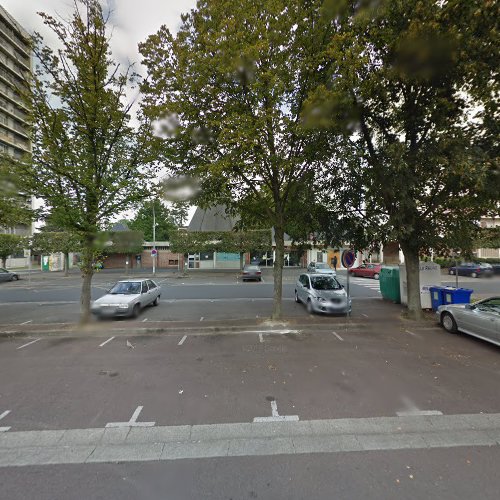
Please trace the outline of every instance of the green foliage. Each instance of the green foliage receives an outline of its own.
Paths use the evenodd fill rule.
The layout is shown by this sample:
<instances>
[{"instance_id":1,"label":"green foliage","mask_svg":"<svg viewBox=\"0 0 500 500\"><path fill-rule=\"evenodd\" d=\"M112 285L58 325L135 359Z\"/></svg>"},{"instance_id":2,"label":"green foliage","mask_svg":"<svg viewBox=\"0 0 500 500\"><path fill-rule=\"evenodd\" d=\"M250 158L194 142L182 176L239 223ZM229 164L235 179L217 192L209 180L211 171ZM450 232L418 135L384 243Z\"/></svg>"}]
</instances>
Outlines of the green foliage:
<instances>
[{"instance_id":1,"label":"green foliage","mask_svg":"<svg viewBox=\"0 0 500 500\"><path fill-rule=\"evenodd\" d=\"M67 254L71 252L78 252L81 248L80 238L75 234L67 232L59 232L45 231L34 233L31 239L31 248L34 253L47 254L61 252Z\"/></svg>"},{"instance_id":2,"label":"green foliage","mask_svg":"<svg viewBox=\"0 0 500 500\"><path fill-rule=\"evenodd\" d=\"M0 227L8 228L24 224L30 224L36 215L30 207L29 198L23 194L22 184L18 176L15 171L15 162L9 157L5 155L0 155Z\"/></svg>"},{"instance_id":3,"label":"green foliage","mask_svg":"<svg viewBox=\"0 0 500 500\"><path fill-rule=\"evenodd\" d=\"M339 29L332 38L327 53L330 63L327 68L330 78L310 95L303 117L308 126L332 130L345 135L343 162L338 165L344 183L326 180L324 202L345 224L361 230L350 234L353 239L363 242L398 241L408 263L416 263L419 255L432 249L439 251L454 249L471 250L479 218L490 211L497 213L500 184L497 155L486 139L491 132L485 116L476 110L482 106L492 108L492 102L498 95L498 59L491 54L497 16L492 2L477 0L438 2L434 0L374 1L369 7L343 2L343 8L335 13ZM409 292L414 299L418 294L418 280L409 279ZM418 311L421 305L411 302L411 308Z\"/></svg>"},{"instance_id":4,"label":"green foliage","mask_svg":"<svg viewBox=\"0 0 500 500\"><path fill-rule=\"evenodd\" d=\"M500 248L500 226L490 228L482 228L479 232L475 245L478 248Z\"/></svg>"},{"instance_id":5,"label":"green foliage","mask_svg":"<svg viewBox=\"0 0 500 500\"><path fill-rule=\"evenodd\" d=\"M2 266L5 267L5 262L8 257L22 250L27 243L26 238L22 237L18 235L8 234L4 234L0 233L0 258L2 261Z\"/></svg>"},{"instance_id":6,"label":"green foliage","mask_svg":"<svg viewBox=\"0 0 500 500\"><path fill-rule=\"evenodd\" d=\"M175 253L201 253L214 251L227 252L242 253L261 250L268 251L272 246L270 230L247 230L249 231L219 232L195 232L179 231L172 235L170 242L170 250Z\"/></svg>"},{"instance_id":7,"label":"green foliage","mask_svg":"<svg viewBox=\"0 0 500 500\"><path fill-rule=\"evenodd\" d=\"M145 201L139 209L135 217L127 223L130 229L142 232L145 241L153 241L153 207L154 207L156 223L156 241L168 241L170 237L176 230L176 225L173 220L173 215L165 205L157 199L153 201Z\"/></svg>"},{"instance_id":8,"label":"green foliage","mask_svg":"<svg viewBox=\"0 0 500 500\"><path fill-rule=\"evenodd\" d=\"M170 209L171 217L174 223L178 227L182 227L186 225L188 219L189 209L189 203L182 201L175 201L172 205Z\"/></svg>"},{"instance_id":9,"label":"green foliage","mask_svg":"<svg viewBox=\"0 0 500 500\"><path fill-rule=\"evenodd\" d=\"M34 52L37 63L32 79L26 83L25 94L32 112L32 161L19 163L17 167L24 186L37 196L43 199L48 210L57 212L57 223L62 229L78 234L82 240L82 321L86 321L90 314L90 283L94 270L92 264L98 251L94 246L97 235L109 219L151 194L150 181L153 177L148 166L152 161L145 146L151 128L146 121L136 130L130 124L131 103L125 103L127 86L135 82L131 66L122 72L118 63L113 60L109 44L109 28L98 0L75 0L75 9L70 21L63 21L41 13L45 25L54 33L61 48L56 52L44 44L40 35L34 38Z\"/></svg>"},{"instance_id":10,"label":"green foliage","mask_svg":"<svg viewBox=\"0 0 500 500\"><path fill-rule=\"evenodd\" d=\"M334 29L334 22L324 19L321 14L322 0L265 0L261 1L199 0L197 8L184 16L176 37L164 26L139 47L148 71L148 77L142 85L144 114L162 124L163 137L154 143L172 177L181 175L197 180L199 196L196 205L222 204L240 213L244 222L248 207L253 207L252 215L262 224L276 229L275 296L273 317L281 316L281 288L284 251L284 222L292 217L295 198L306 176L320 175L325 163L329 162L335 147L328 132L303 128L300 119L306 95L328 75L320 70L325 67L323 52Z\"/></svg>"}]
</instances>

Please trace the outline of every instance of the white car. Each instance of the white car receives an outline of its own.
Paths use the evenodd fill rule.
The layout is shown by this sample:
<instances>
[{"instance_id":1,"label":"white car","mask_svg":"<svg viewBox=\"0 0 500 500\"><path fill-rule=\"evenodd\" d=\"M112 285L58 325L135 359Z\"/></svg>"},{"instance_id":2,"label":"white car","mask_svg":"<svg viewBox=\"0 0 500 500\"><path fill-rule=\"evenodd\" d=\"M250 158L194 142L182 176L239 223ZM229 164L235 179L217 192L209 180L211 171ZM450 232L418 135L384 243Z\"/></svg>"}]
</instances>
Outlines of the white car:
<instances>
[{"instance_id":1,"label":"white car","mask_svg":"<svg viewBox=\"0 0 500 500\"><path fill-rule=\"evenodd\" d=\"M452 304L439 306L436 312L439 319L440 323L448 332L453 333L460 331L493 343L500 346L500 296L492 297L470 304Z\"/></svg>"},{"instance_id":2,"label":"white car","mask_svg":"<svg viewBox=\"0 0 500 500\"><path fill-rule=\"evenodd\" d=\"M99 317L121 316L136 317L139 315L141 309L149 305L157 306L161 295L161 287L153 281L149 279L133 279L129 280L118 281L104 296L96 300L92 305L91 310L93 314Z\"/></svg>"},{"instance_id":3,"label":"white car","mask_svg":"<svg viewBox=\"0 0 500 500\"><path fill-rule=\"evenodd\" d=\"M327 313L348 314L351 310L351 300L348 296L343 286L338 282L336 278L330 274L309 273L305 273L300 275L295 287L295 302L305 304L309 314L317 312Z\"/></svg>"},{"instance_id":4,"label":"white car","mask_svg":"<svg viewBox=\"0 0 500 500\"><path fill-rule=\"evenodd\" d=\"M324 274L329 274L335 276L336 276L336 271L330 267L327 263L316 262L312 262L307 266L307 271L310 273L315 273L313 272Z\"/></svg>"}]
</instances>

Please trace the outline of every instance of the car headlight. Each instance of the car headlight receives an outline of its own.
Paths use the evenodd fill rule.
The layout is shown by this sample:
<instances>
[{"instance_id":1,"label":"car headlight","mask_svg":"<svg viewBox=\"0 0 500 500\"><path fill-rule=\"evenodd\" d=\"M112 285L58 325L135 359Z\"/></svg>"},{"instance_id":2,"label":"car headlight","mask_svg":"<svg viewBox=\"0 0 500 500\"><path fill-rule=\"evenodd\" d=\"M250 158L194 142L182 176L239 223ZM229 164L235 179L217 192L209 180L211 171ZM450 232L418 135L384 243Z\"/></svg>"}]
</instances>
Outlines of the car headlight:
<instances>
[{"instance_id":1,"label":"car headlight","mask_svg":"<svg viewBox=\"0 0 500 500\"><path fill-rule=\"evenodd\" d=\"M128 309L129 307L129 305L127 304L119 304L118 307L120 309Z\"/></svg>"},{"instance_id":2,"label":"car headlight","mask_svg":"<svg viewBox=\"0 0 500 500\"><path fill-rule=\"evenodd\" d=\"M325 299L321 297L317 297L317 300L320 302L326 302L326 299Z\"/></svg>"}]
</instances>

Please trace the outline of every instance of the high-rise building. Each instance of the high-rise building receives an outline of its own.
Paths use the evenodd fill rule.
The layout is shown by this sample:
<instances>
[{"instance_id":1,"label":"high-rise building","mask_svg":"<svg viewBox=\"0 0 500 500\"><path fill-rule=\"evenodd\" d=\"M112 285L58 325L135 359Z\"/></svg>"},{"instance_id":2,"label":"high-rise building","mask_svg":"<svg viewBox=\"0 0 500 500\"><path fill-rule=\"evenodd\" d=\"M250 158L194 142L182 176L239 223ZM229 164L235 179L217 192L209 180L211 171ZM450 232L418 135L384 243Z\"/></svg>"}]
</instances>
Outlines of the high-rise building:
<instances>
[{"instance_id":1,"label":"high-rise building","mask_svg":"<svg viewBox=\"0 0 500 500\"><path fill-rule=\"evenodd\" d=\"M18 158L31 151L31 147L28 130L28 111L18 91L26 77L32 70L30 36L12 17L4 8L0 6L0 153L7 153Z\"/></svg>"},{"instance_id":2,"label":"high-rise building","mask_svg":"<svg viewBox=\"0 0 500 500\"><path fill-rule=\"evenodd\" d=\"M4 8L0 5L0 154L8 154L20 160L24 155L31 153L31 145L29 131L29 110L25 104L19 92L26 78L32 71L31 43L29 34L19 24ZM11 228L0 228L0 232L17 234L25 236L32 234L33 225L19 225ZM17 255L12 255L7 265L16 266L27 265L26 252L21 252ZM26 195L26 204L29 206L33 204L33 199Z\"/></svg>"}]
</instances>

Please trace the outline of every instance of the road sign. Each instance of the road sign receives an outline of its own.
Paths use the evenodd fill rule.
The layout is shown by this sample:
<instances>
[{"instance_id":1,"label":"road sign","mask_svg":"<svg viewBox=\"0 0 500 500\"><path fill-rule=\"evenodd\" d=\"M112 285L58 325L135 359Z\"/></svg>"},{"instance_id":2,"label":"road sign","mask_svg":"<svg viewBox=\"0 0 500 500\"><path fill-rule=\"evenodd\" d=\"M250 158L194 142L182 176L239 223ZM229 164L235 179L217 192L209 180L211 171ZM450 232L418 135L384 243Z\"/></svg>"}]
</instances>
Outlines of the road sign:
<instances>
[{"instance_id":1,"label":"road sign","mask_svg":"<svg viewBox=\"0 0 500 500\"><path fill-rule=\"evenodd\" d=\"M353 266L354 263L356 258L355 253L353 250L345 250L342 252L341 261L342 263L345 268L349 268Z\"/></svg>"},{"instance_id":2,"label":"road sign","mask_svg":"<svg viewBox=\"0 0 500 500\"><path fill-rule=\"evenodd\" d=\"M152 249L151 252L151 256L155 257L157 255L157 251L156 249Z\"/></svg>"}]
</instances>

